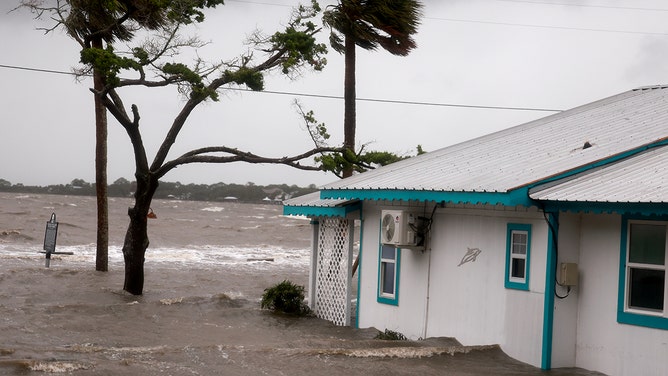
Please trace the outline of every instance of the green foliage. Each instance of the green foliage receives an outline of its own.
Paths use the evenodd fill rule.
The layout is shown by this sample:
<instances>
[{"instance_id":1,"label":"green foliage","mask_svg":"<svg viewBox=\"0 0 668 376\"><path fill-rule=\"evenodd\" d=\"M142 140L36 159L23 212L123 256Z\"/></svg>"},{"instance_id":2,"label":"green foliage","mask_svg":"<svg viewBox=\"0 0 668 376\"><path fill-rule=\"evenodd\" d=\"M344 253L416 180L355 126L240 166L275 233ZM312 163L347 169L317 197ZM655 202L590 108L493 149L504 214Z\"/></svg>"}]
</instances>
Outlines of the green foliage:
<instances>
[{"instance_id":1,"label":"green foliage","mask_svg":"<svg viewBox=\"0 0 668 376\"><path fill-rule=\"evenodd\" d=\"M395 55L405 56L417 46L413 38L420 23L422 4L416 0L377 0L355 1L339 0L338 4L331 6L323 14L323 23L331 29L330 43L337 52L344 53L345 49L344 43L346 38L351 38L357 46L367 50L376 50L379 46Z\"/></svg>"},{"instance_id":2,"label":"green foliage","mask_svg":"<svg viewBox=\"0 0 668 376\"><path fill-rule=\"evenodd\" d=\"M379 331L375 338L376 339L384 340L403 341L407 340L407 337L406 337L401 333L387 329L384 330L386 331L382 332Z\"/></svg>"},{"instance_id":3,"label":"green foliage","mask_svg":"<svg viewBox=\"0 0 668 376\"><path fill-rule=\"evenodd\" d=\"M336 153L324 153L314 158L315 162L320 164L322 170L334 173L336 176L341 177L344 170L351 168L356 172L361 173L379 167L388 165L404 159L410 158L412 156L402 156L395 153L384 151L361 151L357 154L347 149L342 152ZM417 147L417 155L426 153L419 144Z\"/></svg>"},{"instance_id":4,"label":"green foliage","mask_svg":"<svg viewBox=\"0 0 668 376\"><path fill-rule=\"evenodd\" d=\"M304 286L299 286L285 279L284 281L270 288L265 289L262 297L261 304L262 308L281 312L289 314L302 315L310 313L310 309L304 303Z\"/></svg>"},{"instance_id":5,"label":"green foliage","mask_svg":"<svg viewBox=\"0 0 668 376\"><path fill-rule=\"evenodd\" d=\"M261 72L247 68L248 67L242 67L235 71L227 70L224 73L226 80L241 85L245 85L252 90L256 91L260 91L264 89L264 78Z\"/></svg>"},{"instance_id":6,"label":"green foliage","mask_svg":"<svg viewBox=\"0 0 668 376\"><path fill-rule=\"evenodd\" d=\"M269 40L271 46L270 51L277 51L285 50L287 54L281 59L282 73L288 74L305 63L309 65L316 71L321 71L327 63L326 58L322 56L327 53L327 48L325 44L317 43L314 35L320 30L310 19L314 17L322 10L316 0L312 0L310 8L300 5L293 19L283 32L276 32Z\"/></svg>"},{"instance_id":7,"label":"green foliage","mask_svg":"<svg viewBox=\"0 0 668 376\"><path fill-rule=\"evenodd\" d=\"M165 5L167 10L167 17L174 22L185 24L190 24L194 22L200 23L204 21L205 17L201 9L208 8L212 8L224 4L224 0L151 0L151 2Z\"/></svg>"},{"instance_id":8,"label":"green foliage","mask_svg":"<svg viewBox=\"0 0 668 376\"><path fill-rule=\"evenodd\" d=\"M180 63L165 63L162 68L162 72L176 79L181 82L185 82L189 84L190 92L190 97L199 100L203 100L209 97L214 101L218 101L218 95L216 91L211 89L204 83L201 75L194 71L184 64Z\"/></svg>"},{"instance_id":9,"label":"green foliage","mask_svg":"<svg viewBox=\"0 0 668 376\"><path fill-rule=\"evenodd\" d=\"M114 53L114 48L110 44L106 49L92 48L86 48L81 50L80 59L81 63L88 65L100 70L104 76L106 84L114 85L119 83L120 81L118 77L119 72L124 69L132 69L136 70L140 68L140 64L132 59L124 57L121 57Z\"/></svg>"}]
</instances>

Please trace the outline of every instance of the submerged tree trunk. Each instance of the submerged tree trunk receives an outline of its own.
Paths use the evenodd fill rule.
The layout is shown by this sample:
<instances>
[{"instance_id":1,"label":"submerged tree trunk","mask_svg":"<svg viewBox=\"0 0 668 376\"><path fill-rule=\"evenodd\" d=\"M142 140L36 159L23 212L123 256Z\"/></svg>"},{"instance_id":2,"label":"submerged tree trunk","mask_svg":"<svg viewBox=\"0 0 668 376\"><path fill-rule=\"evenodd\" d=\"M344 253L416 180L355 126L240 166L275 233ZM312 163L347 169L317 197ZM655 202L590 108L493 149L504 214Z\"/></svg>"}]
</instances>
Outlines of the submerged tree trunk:
<instances>
[{"instance_id":1,"label":"submerged tree trunk","mask_svg":"<svg viewBox=\"0 0 668 376\"><path fill-rule=\"evenodd\" d=\"M107 192L108 188L107 179L107 117L106 108L103 104L99 94L94 94L96 138L95 157L95 175L97 206L97 225L96 248L96 271L108 271L108 201ZM94 90L98 93L103 90L105 85L103 76L99 69L93 69ZM92 41L92 47L102 49L103 47L101 38L97 38Z\"/></svg>"},{"instance_id":2,"label":"submerged tree trunk","mask_svg":"<svg viewBox=\"0 0 668 376\"><path fill-rule=\"evenodd\" d=\"M126 234L123 247L123 252L125 264L125 271L124 290L134 295L141 295L143 292L144 278L144 268L145 254L149 245L149 241L147 227L147 217L153 196L158 186L157 179L152 178L151 176L141 177L137 173L137 189L135 195L135 206L128 209L128 214L130 218L130 222Z\"/></svg>"},{"instance_id":3,"label":"submerged tree trunk","mask_svg":"<svg viewBox=\"0 0 668 376\"><path fill-rule=\"evenodd\" d=\"M352 37L345 37L345 51L344 96L344 147L350 152L355 153L356 114L356 85L355 66L356 62L355 49L355 44ZM344 169L342 174L343 178L352 176L353 171L352 166Z\"/></svg>"}]
</instances>

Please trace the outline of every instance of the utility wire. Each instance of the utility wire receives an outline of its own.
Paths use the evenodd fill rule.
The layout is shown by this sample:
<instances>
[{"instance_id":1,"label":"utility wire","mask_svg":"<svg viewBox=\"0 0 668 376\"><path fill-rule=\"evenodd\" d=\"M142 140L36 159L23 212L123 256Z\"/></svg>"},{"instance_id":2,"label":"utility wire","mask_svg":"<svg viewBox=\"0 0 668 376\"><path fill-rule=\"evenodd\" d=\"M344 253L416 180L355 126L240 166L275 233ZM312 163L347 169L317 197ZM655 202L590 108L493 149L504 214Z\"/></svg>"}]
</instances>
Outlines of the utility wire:
<instances>
[{"instance_id":1,"label":"utility wire","mask_svg":"<svg viewBox=\"0 0 668 376\"><path fill-rule=\"evenodd\" d=\"M668 33L662 32L647 32L626 30L603 29L570 27L530 24L512 23L506 22L486 21L465 19L424 17L426 18L441 21L454 22L467 23L486 24L506 26L538 28L565 30L585 31L592 32L619 33L641 35L651 35L668 36Z\"/></svg>"},{"instance_id":2,"label":"utility wire","mask_svg":"<svg viewBox=\"0 0 668 376\"><path fill-rule=\"evenodd\" d=\"M558 109L521 107L476 105L443 103L412 101L395 100L372 98L356 98L357 101L383 103L430 106L441 107L450 107L480 109L505 110L524 111L555 112L560 112L564 110ZM280 91L276 91L264 90L259 92L248 89L238 88L226 88L226 90L283 95L317 98L332 99L342 100L343 96L304 93ZM10 65L0 64L0 68L14 69L37 72L77 76L82 76L72 72L59 71Z\"/></svg>"},{"instance_id":3,"label":"utility wire","mask_svg":"<svg viewBox=\"0 0 668 376\"><path fill-rule=\"evenodd\" d=\"M649 11L664 12L668 12L668 9L662 8L655 8L633 7L616 6L608 5L577 4L573 3L566 3L556 2L542 1L520 0L494 0L496 1L505 2L522 3L544 5L566 6L577 7L597 8L610 9L630 10ZM233 0L227 0L230 1L235 1ZM242 0L235 0L240 1Z\"/></svg>"}]
</instances>

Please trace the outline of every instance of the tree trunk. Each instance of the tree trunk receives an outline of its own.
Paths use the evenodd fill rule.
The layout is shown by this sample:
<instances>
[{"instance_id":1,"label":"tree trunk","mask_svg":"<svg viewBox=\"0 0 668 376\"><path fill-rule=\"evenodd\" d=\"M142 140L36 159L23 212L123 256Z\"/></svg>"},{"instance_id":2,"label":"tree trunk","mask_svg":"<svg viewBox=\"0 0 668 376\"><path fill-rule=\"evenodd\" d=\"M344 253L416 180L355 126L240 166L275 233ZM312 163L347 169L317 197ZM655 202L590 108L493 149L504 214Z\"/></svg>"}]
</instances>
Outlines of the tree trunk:
<instances>
[{"instance_id":1,"label":"tree trunk","mask_svg":"<svg viewBox=\"0 0 668 376\"><path fill-rule=\"evenodd\" d=\"M95 94L94 99L95 113L96 139L95 158L97 210L97 230L96 253L96 271L108 271L108 202L107 191L108 187L107 180L107 118L106 109L102 103L100 96ZM104 78L99 69L94 69L93 74L94 88L96 92L102 91L105 85ZM103 47L101 38L96 38L92 42L92 47L101 49Z\"/></svg>"},{"instance_id":2,"label":"tree trunk","mask_svg":"<svg viewBox=\"0 0 668 376\"><path fill-rule=\"evenodd\" d=\"M355 152L356 115L356 87L355 67L356 63L355 48L355 44L353 38L345 37L345 62L344 85L344 147L354 154ZM352 166L344 168L342 176L347 177L352 176L353 171Z\"/></svg>"},{"instance_id":3,"label":"tree trunk","mask_svg":"<svg viewBox=\"0 0 668 376\"><path fill-rule=\"evenodd\" d=\"M123 251L125 266L125 271L124 290L134 295L141 295L143 292L144 278L144 269L145 253L149 245L149 241L147 229L147 217L153 196L158 186L158 182L151 177L146 177L142 178L137 173L137 189L135 195L135 206L128 209L128 214L130 218L130 222L126 234L123 247Z\"/></svg>"}]
</instances>

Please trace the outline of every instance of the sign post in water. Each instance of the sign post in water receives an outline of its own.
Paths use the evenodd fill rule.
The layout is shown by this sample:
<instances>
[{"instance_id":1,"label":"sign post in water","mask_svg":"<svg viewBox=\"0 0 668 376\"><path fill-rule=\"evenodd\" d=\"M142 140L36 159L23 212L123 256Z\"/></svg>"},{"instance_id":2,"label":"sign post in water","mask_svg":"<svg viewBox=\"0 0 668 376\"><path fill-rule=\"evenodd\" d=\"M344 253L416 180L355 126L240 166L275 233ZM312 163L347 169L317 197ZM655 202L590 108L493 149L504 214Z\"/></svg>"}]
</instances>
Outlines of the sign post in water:
<instances>
[{"instance_id":1,"label":"sign post in water","mask_svg":"<svg viewBox=\"0 0 668 376\"><path fill-rule=\"evenodd\" d=\"M43 248L46 254L45 265L48 268L50 265L51 254L65 254L72 255L74 252L55 252L56 243L58 228L58 224L55 213L52 213L50 220L46 224L45 236L44 241L44 246Z\"/></svg>"}]
</instances>

